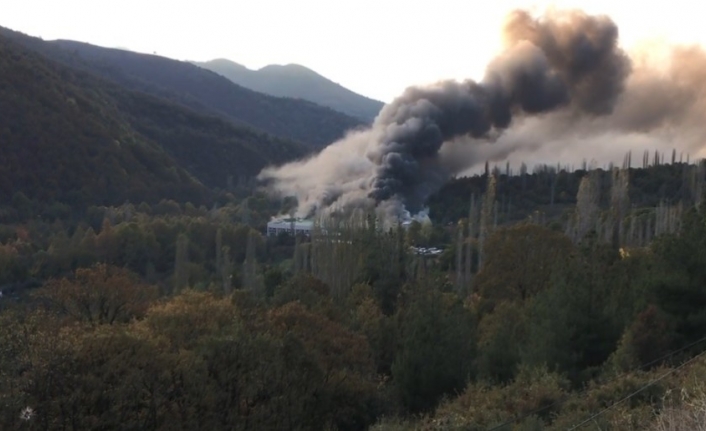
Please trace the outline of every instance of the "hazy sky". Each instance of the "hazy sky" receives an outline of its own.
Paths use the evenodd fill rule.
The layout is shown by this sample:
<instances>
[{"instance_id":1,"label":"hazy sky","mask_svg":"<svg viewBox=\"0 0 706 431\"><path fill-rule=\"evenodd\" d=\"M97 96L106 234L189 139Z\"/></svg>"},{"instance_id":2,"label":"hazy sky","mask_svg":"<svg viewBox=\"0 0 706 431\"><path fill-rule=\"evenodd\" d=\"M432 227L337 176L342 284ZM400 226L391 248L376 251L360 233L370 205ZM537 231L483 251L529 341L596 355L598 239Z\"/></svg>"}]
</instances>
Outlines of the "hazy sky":
<instances>
[{"instance_id":1,"label":"hazy sky","mask_svg":"<svg viewBox=\"0 0 706 431\"><path fill-rule=\"evenodd\" d=\"M359 0L343 2L328 0L205 0L182 2L159 0L3 0L0 25L46 39L72 39L110 47L120 47L185 60L206 60L225 57L255 69L270 64L300 63L355 91L388 102L409 85L426 83L448 78L480 78L487 62L500 48L500 28L507 11L517 7L579 7L590 13L607 13L619 24L623 45L629 47L646 38L663 38L680 43L704 43L703 9L696 0L671 0L667 2L626 2L617 0L563 1L538 1L490 0L486 2L454 0Z\"/></svg>"}]
</instances>

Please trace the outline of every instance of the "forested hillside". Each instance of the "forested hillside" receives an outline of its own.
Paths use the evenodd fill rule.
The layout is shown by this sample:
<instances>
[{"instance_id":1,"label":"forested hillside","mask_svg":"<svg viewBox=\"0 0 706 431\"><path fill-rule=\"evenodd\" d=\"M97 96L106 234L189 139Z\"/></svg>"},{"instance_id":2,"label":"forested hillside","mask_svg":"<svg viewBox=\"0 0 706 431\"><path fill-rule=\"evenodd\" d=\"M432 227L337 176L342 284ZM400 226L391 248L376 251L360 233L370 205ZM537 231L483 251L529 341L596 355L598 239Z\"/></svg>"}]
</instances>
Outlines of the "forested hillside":
<instances>
[{"instance_id":1,"label":"forested hillside","mask_svg":"<svg viewBox=\"0 0 706 431\"><path fill-rule=\"evenodd\" d=\"M202 67L213 71L227 78L237 84L256 91L280 97L292 97L311 101L368 122L372 122L382 108L383 103L355 93L308 68L297 64L279 65L269 65L257 70L252 70L234 62L223 59L210 60L212 61L194 63Z\"/></svg>"},{"instance_id":2,"label":"forested hillside","mask_svg":"<svg viewBox=\"0 0 706 431\"><path fill-rule=\"evenodd\" d=\"M55 41L49 42L0 27L0 33L26 47L71 67L95 74L131 90L142 92L183 105L202 114L216 115L237 125L245 125L278 136L298 141L312 149L319 149L342 137L346 130L360 126L363 122L333 110L303 100L273 97L238 86L226 78L192 64L153 55L141 54L123 50L104 48L74 41Z\"/></svg>"},{"instance_id":3,"label":"forested hillside","mask_svg":"<svg viewBox=\"0 0 706 431\"><path fill-rule=\"evenodd\" d=\"M164 198L199 204L212 202L210 188L224 189L252 179L266 165L288 161L303 156L308 151L303 145L232 124L219 118L201 115L173 103L145 94L128 90L90 75L50 61L0 36L3 51L0 81L2 94L0 124L2 160L0 164L3 188L0 194L0 201L7 206L15 195L41 202L45 207L55 203L80 208L100 204L116 205L126 201L156 203Z\"/></svg>"},{"instance_id":4,"label":"forested hillside","mask_svg":"<svg viewBox=\"0 0 706 431\"><path fill-rule=\"evenodd\" d=\"M0 36L0 200L5 204L21 205L21 201L28 199L49 204L53 202L79 206L87 204L118 204L127 200L155 202L165 198L187 197L197 204L209 198L207 189L177 164L159 145L137 134L128 122L124 120L105 92L92 88L70 69L50 64L37 55L17 46Z\"/></svg>"},{"instance_id":5,"label":"forested hillside","mask_svg":"<svg viewBox=\"0 0 706 431\"><path fill-rule=\"evenodd\" d=\"M46 220L27 206L15 221L0 224L0 402L0 428L58 429L63 428L151 429L528 430L562 430L598 424L602 429L659 431L672 422L690 429L703 415L706 332L706 206L698 190L704 183L704 164L661 166L577 174L576 205L566 204L567 220L553 222L535 214L518 223L501 223L496 218L501 180L490 174L475 199L466 195L466 216L450 225L416 225L383 230L372 214L318 220L311 237L263 237L264 225L273 214L286 213L292 202L273 200L257 193L224 197L220 206L209 209L181 201L91 207L83 214ZM689 193L656 206L631 207L626 199L642 196L631 184L651 184L662 176L687 179ZM443 247L442 256L426 256L413 246Z\"/></svg>"},{"instance_id":6,"label":"forested hillside","mask_svg":"<svg viewBox=\"0 0 706 431\"><path fill-rule=\"evenodd\" d=\"M501 222L517 222L539 211L551 219L556 219L576 205L579 186L583 177L590 171L594 175L598 188L599 205L605 207L609 206L611 197L610 190L613 183L611 168L605 169L598 168L592 169L585 167L575 170L558 166L538 166L530 173L525 166L521 172L513 174L509 169L489 168L496 178L496 191L498 202L498 217ZM630 168L628 172L630 179L628 197L632 207L658 207L660 203L673 204L685 199L693 199L696 190L694 165L681 161L665 162L659 158L657 162L651 159L641 168ZM487 185L487 174L452 179L429 200L430 216L438 223L454 222L467 216L471 195L481 196Z\"/></svg>"}]
</instances>

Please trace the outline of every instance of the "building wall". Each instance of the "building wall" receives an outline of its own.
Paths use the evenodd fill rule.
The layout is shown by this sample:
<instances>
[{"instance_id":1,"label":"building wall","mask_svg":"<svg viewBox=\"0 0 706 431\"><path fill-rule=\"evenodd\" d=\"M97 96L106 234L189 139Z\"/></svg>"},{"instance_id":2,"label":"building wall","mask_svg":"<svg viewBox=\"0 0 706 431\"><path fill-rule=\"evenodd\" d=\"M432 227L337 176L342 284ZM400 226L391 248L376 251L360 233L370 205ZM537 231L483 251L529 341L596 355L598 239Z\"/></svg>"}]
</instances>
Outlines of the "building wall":
<instances>
[{"instance_id":1,"label":"building wall","mask_svg":"<svg viewBox=\"0 0 706 431\"><path fill-rule=\"evenodd\" d=\"M283 233L291 234L292 230L292 223L284 221L278 220L274 220L276 221L269 222L267 226L267 236L276 236ZM296 234L310 235L313 227L313 225L308 223L304 224L295 222L294 225L294 230Z\"/></svg>"}]
</instances>

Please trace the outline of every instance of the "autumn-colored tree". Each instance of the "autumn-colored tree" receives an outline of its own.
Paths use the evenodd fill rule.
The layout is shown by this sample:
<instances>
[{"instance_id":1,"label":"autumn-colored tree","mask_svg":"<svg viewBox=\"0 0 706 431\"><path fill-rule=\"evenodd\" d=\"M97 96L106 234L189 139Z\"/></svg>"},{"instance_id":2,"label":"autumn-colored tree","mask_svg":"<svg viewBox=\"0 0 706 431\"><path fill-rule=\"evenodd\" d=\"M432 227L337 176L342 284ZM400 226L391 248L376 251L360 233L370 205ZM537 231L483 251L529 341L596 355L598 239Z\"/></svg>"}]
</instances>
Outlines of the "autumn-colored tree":
<instances>
[{"instance_id":1,"label":"autumn-colored tree","mask_svg":"<svg viewBox=\"0 0 706 431\"><path fill-rule=\"evenodd\" d=\"M175 349L183 348L189 349L198 343L199 338L232 324L237 315L237 311L228 298L220 298L211 293L191 291L186 289L184 292L176 296L169 302L153 306L147 313L144 323L149 328L167 339Z\"/></svg>"},{"instance_id":2,"label":"autumn-colored tree","mask_svg":"<svg viewBox=\"0 0 706 431\"><path fill-rule=\"evenodd\" d=\"M277 305L284 305L291 302L298 302L307 307L320 310L326 307L330 306L331 300L330 287L317 278L309 274L301 273L290 279L276 290L273 299L273 303Z\"/></svg>"},{"instance_id":3,"label":"autumn-colored tree","mask_svg":"<svg viewBox=\"0 0 706 431\"><path fill-rule=\"evenodd\" d=\"M485 251L486 255L485 263L475 278L476 289L492 309L492 304L503 301L525 300L547 287L554 269L564 264L573 251L573 246L569 238L561 233L536 225L527 223L499 229L487 240Z\"/></svg>"},{"instance_id":4,"label":"autumn-colored tree","mask_svg":"<svg viewBox=\"0 0 706 431\"><path fill-rule=\"evenodd\" d=\"M2 344L0 351L0 396L4 401L0 407L0 427L4 429L60 429L71 422L71 395L81 386L76 383L81 370L73 359L75 348L80 343L81 330L80 326L65 328L57 316L42 310L32 312L16 313L5 313L1 314L0 337ZM26 421L20 417L24 410Z\"/></svg>"},{"instance_id":5,"label":"autumn-colored tree","mask_svg":"<svg viewBox=\"0 0 706 431\"><path fill-rule=\"evenodd\" d=\"M156 287L142 283L136 275L128 270L104 264L98 264L90 268L77 269L72 277L51 280L35 293L36 297L46 301L51 308L73 319L94 324L111 324L119 322L127 322L134 318L138 318L144 315L151 302L155 300L158 292Z\"/></svg>"},{"instance_id":6,"label":"autumn-colored tree","mask_svg":"<svg viewBox=\"0 0 706 431\"><path fill-rule=\"evenodd\" d=\"M280 389L286 403L286 417L298 413L301 417L296 424L296 428L304 428L326 426L350 430L364 428L375 416L375 398L374 365L370 349L365 337L348 331L341 325L307 309L297 302L291 302L270 312L268 317L274 331L284 337L283 358L288 370L297 375L283 376ZM288 423L288 428L294 424Z\"/></svg>"},{"instance_id":7,"label":"autumn-colored tree","mask_svg":"<svg viewBox=\"0 0 706 431\"><path fill-rule=\"evenodd\" d=\"M365 335L371 347L378 374L387 376L391 375L391 368L397 348L396 338L397 332L396 323L394 317L386 316L375 299L374 293L370 285L356 284L346 302L346 309L351 311L348 324L354 331Z\"/></svg>"}]
</instances>

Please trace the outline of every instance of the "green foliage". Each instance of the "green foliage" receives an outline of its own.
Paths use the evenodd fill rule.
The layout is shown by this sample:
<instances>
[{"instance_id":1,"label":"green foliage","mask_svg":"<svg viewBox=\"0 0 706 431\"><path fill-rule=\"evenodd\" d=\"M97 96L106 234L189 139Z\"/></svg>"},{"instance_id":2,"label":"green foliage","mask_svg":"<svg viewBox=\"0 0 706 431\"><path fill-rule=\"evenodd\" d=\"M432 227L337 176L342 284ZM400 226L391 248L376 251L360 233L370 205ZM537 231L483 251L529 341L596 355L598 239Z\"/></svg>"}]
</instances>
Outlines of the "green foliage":
<instances>
[{"instance_id":1,"label":"green foliage","mask_svg":"<svg viewBox=\"0 0 706 431\"><path fill-rule=\"evenodd\" d=\"M565 429L648 383L658 374L701 350L698 344L664 360L648 364L699 336L702 266L697 253L705 236L703 212L688 212L681 233L662 237L650 248L617 250L592 238L575 245L559 232L529 224L497 229L485 242L486 256L469 295L452 287L453 269L429 262L428 271L409 277L407 238L398 231L356 230L346 233L361 264L360 280L334 297L331 287L304 267L293 273L290 263L297 243L308 245L305 239L267 238L238 221L239 203L206 210L166 199L149 206L91 207L80 221L40 220L0 228L0 274L4 283L0 315L0 427L10 429L27 426L59 428L69 423L88 428L215 429L364 429L384 417L401 417L380 422L376 429L485 429L508 421L507 430ZM605 429L645 429L661 406L671 381L652 387L597 420ZM257 217L265 218L277 205L254 195L247 205ZM262 283L263 292L247 290L236 281L246 272ZM24 297L28 275L45 285ZM188 281L179 294L170 292L176 275ZM33 408L33 422L21 422L20 413L26 407ZM236 282L224 289L224 265ZM331 260L330 275L343 268ZM672 399L673 410L685 407ZM18 193L16 203L27 204Z\"/></svg>"},{"instance_id":2,"label":"green foliage","mask_svg":"<svg viewBox=\"0 0 706 431\"><path fill-rule=\"evenodd\" d=\"M473 374L473 363L475 329L472 316L453 295L441 293L421 286L414 286L406 306L399 314L400 348L392 368L392 375L404 405L410 412L421 412L433 409L441 397L462 390Z\"/></svg>"},{"instance_id":3,"label":"green foliage","mask_svg":"<svg viewBox=\"0 0 706 431\"><path fill-rule=\"evenodd\" d=\"M656 270L650 285L650 299L675 320L677 342L683 343L701 338L706 324L706 254L702 252L706 247L706 223L705 208L701 207L699 211L692 209L685 215L681 235L666 235L653 243L653 251L662 263Z\"/></svg>"},{"instance_id":4,"label":"green foliage","mask_svg":"<svg viewBox=\"0 0 706 431\"><path fill-rule=\"evenodd\" d=\"M547 365L552 369L567 373L571 380L576 383L587 380L608 357L615 347L621 328L614 327L606 310L610 295L609 285L603 275L606 271L604 262L597 261L593 255L585 256L577 256L555 272L549 288L536 296L530 305L527 343L523 356L523 362L535 365Z\"/></svg>"},{"instance_id":5,"label":"green foliage","mask_svg":"<svg viewBox=\"0 0 706 431\"><path fill-rule=\"evenodd\" d=\"M574 206L581 178L587 173L585 169L570 170L549 166L540 166L533 172L517 175L497 174L498 223L510 223L524 220L537 211L542 211L551 219L560 219L564 217L564 211ZM629 199L631 204L639 208L654 208L664 201L669 202L690 201L693 193L687 175L693 166L681 163L653 165L644 169L633 168L629 169L630 182ZM484 192L488 182L487 176L483 174L451 180L429 199L430 217L438 224L453 223L468 216L468 200L472 193L479 196ZM610 206L611 171L597 168L593 173L597 176L601 199L599 205L603 208Z\"/></svg>"},{"instance_id":6,"label":"green foliage","mask_svg":"<svg viewBox=\"0 0 706 431\"><path fill-rule=\"evenodd\" d=\"M498 384L511 381L516 375L521 359L522 348L526 339L526 308L520 302L503 302L497 306L493 312L483 317L479 324L478 333L478 356L477 360L478 376L480 380Z\"/></svg>"}]
</instances>

